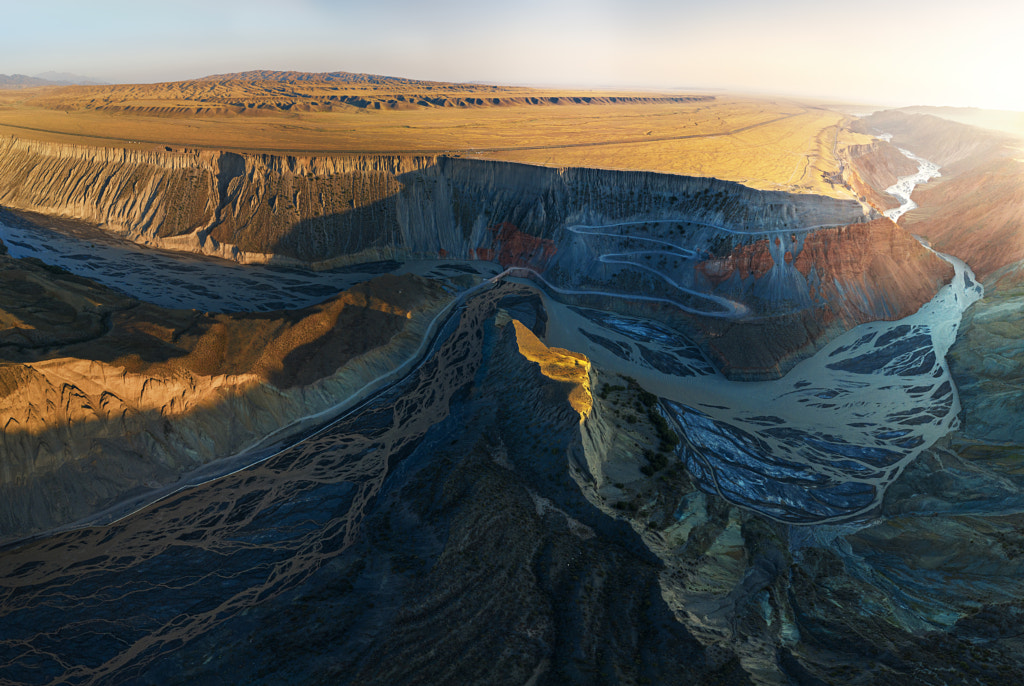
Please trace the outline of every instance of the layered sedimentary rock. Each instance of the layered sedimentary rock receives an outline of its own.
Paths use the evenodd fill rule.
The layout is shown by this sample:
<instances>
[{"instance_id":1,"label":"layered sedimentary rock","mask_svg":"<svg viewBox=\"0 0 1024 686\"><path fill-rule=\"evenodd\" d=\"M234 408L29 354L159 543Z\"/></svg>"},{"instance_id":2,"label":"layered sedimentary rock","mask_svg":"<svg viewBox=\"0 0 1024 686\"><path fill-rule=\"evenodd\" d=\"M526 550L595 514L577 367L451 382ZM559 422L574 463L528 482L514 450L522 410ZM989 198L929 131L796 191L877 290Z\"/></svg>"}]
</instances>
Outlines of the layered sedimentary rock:
<instances>
[{"instance_id":1,"label":"layered sedimentary rock","mask_svg":"<svg viewBox=\"0 0 1024 686\"><path fill-rule=\"evenodd\" d=\"M880 139L871 144L850 146L844 153L848 164L844 179L856 193L874 208L882 211L898 207L901 203L894 197L884 191L895 184L899 177L910 175L917 171L917 166L894 146Z\"/></svg>"},{"instance_id":2,"label":"layered sedimentary rock","mask_svg":"<svg viewBox=\"0 0 1024 686\"><path fill-rule=\"evenodd\" d=\"M324 260L394 243L393 228L376 234L372 229L383 223L395 224L394 208L383 205L401 188L395 177L430 165L431 159L383 157L302 159L208 151L151 152L40 143L5 138L0 147L3 180L0 203L13 208L84 220L121 234L137 242L261 262L272 254L307 261ZM321 220L301 227L301 221ZM330 228L335 235L322 235Z\"/></svg>"},{"instance_id":3,"label":"layered sedimentary rock","mask_svg":"<svg viewBox=\"0 0 1024 686\"><path fill-rule=\"evenodd\" d=\"M707 344L729 374L751 378L775 377L815 349L821 339L864 321L902 316L926 302L949 274L948 266L891 225L874 224L866 231L854 228L874 216L857 202L755 190L731 182L651 173L549 168L442 157L286 157L215 152L145 152L35 143L6 138L0 146L0 202L11 207L90 221L142 243L222 255L243 261L282 260L317 266L391 258L430 257L495 260L505 267L527 267L577 300L599 298L584 293L653 294L663 303L623 298L602 301L609 309L651 315L681 327ZM764 343L754 347L729 341L751 336Z\"/></svg>"},{"instance_id":4,"label":"layered sedimentary rock","mask_svg":"<svg viewBox=\"0 0 1024 686\"><path fill-rule=\"evenodd\" d=\"M808 356L837 333L869 321L901 319L913 313L953 277L953 267L923 249L917 241L886 218L868 223L818 231L801 240L764 239L734 252L723 265L716 264L716 278L729 273L729 279L715 290L759 306L756 316L734 321L720 319L704 322L694 337L704 342L726 372L737 378L775 378L785 372L793 363ZM750 340L763 341L752 347Z\"/></svg>"},{"instance_id":5,"label":"layered sedimentary rock","mask_svg":"<svg viewBox=\"0 0 1024 686\"><path fill-rule=\"evenodd\" d=\"M272 255L307 262L354 261L371 256L447 255L466 258L473 250L493 248L497 237L489 229L506 221L529 235L551 239L568 221L609 220L632 216L678 216L743 229L772 229L795 225L844 224L863 219L862 207L849 201L757 191L732 183L660 174L579 169L551 169L508 163L416 156L287 157L204 151L182 152L149 152L30 142L7 137L0 144L0 205L88 221L142 242L250 260L266 260Z\"/></svg>"},{"instance_id":6,"label":"layered sedimentary rock","mask_svg":"<svg viewBox=\"0 0 1024 686\"><path fill-rule=\"evenodd\" d=\"M312 307L291 312L210 315L194 311L164 309L141 303L71 275L30 261L0 257L0 282L5 293L0 319L0 411L4 424L0 438L0 540L87 517L130 496L154 490L215 459L230 456L306 416L335 405L375 379L400 367L417 349L430 321L448 299L438 284L418 277L380 277Z\"/></svg>"},{"instance_id":7,"label":"layered sedimentary rock","mask_svg":"<svg viewBox=\"0 0 1024 686\"><path fill-rule=\"evenodd\" d=\"M847 226L788 232L724 233L716 228L685 222L636 222L611 229L578 227L571 240L562 241L543 278L562 290L561 299L610 311L656 319L682 331L698 342L728 377L742 379L775 379L837 334L861 323L906 317L930 299L953 275L952 267L887 218ZM658 251L652 249L674 241L688 248Z\"/></svg>"},{"instance_id":8,"label":"layered sedimentary rock","mask_svg":"<svg viewBox=\"0 0 1024 686\"><path fill-rule=\"evenodd\" d=\"M984 279L1001 268L1024 259L1024 234L1019 230L1024 224L1024 167L1013 140L1004 135L927 115L889 111L874 114L858 123L865 130L892 133L894 143L940 165L941 176L916 189L914 197L920 208L909 211L900 221L901 225L916 234L926 237L936 249L958 256L971 266L979 278ZM884 192L884 179L871 182L876 191Z\"/></svg>"}]
</instances>

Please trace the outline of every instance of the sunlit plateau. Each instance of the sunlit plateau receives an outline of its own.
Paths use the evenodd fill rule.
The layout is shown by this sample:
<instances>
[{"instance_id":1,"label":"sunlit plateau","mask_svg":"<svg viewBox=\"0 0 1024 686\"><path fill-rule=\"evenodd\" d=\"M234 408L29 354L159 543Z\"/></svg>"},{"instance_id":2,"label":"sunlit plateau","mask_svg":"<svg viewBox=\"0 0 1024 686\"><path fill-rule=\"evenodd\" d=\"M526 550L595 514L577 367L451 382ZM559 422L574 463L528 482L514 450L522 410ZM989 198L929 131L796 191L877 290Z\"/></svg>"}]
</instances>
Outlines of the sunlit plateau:
<instances>
[{"instance_id":1,"label":"sunlit plateau","mask_svg":"<svg viewBox=\"0 0 1024 686\"><path fill-rule=\"evenodd\" d=\"M255 684L926 686L1024 684L1024 91L1019 87L1024 4L998 1L862 3L527 0L503 5L454 1L144 3L11 3L0 43L0 685Z\"/></svg>"}]
</instances>

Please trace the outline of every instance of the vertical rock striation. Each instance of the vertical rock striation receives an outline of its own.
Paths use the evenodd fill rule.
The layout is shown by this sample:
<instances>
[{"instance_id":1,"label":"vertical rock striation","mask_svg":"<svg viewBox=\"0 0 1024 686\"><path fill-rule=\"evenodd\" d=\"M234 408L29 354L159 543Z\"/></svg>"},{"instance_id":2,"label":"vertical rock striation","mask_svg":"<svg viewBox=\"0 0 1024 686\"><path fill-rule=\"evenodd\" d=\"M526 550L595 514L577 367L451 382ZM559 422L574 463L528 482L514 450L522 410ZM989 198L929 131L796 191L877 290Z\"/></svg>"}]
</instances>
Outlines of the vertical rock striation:
<instances>
[{"instance_id":1,"label":"vertical rock striation","mask_svg":"<svg viewBox=\"0 0 1024 686\"><path fill-rule=\"evenodd\" d=\"M551 169L518 164L439 157L393 156L291 157L210 151L142 151L35 142L4 137L0 141L0 206L89 221L141 243L253 261L285 258L309 264L354 262L382 257L433 256L471 257L474 250L500 247L496 226L506 223L531 236L550 239L570 221L607 221L635 217L682 217L741 230L782 228L793 225L846 224L863 220L863 210L856 202L753 190L734 183L662 174L581 169Z\"/></svg>"},{"instance_id":2,"label":"vertical rock striation","mask_svg":"<svg viewBox=\"0 0 1024 686\"><path fill-rule=\"evenodd\" d=\"M459 158L372 155L296 157L209 151L135 151L0 139L0 205L89 221L141 243L214 254L245 262L286 261L315 267L405 258L483 259L539 272L549 284L607 309L658 318L689 332L714 354L728 373L747 378L775 377L815 349L823 339L868 320L904 316L928 300L949 276L948 266L890 224L865 224L876 215L856 201L755 190L733 182L663 174L571 168L559 169ZM751 336L763 342L752 347L738 341ZM878 169L872 178L885 180L886 170ZM892 155L870 150L864 157Z\"/></svg>"},{"instance_id":3,"label":"vertical rock striation","mask_svg":"<svg viewBox=\"0 0 1024 686\"><path fill-rule=\"evenodd\" d=\"M926 237L936 249L960 257L972 267L979 279L984 280L1001 268L1024 259L1024 234L1020 230L1024 223L1024 168L1016 142L1008 136L928 115L912 114L896 110L877 113L858 122L862 129L878 132L882 131L892 134L894 143L941 166L941 176L915 190L915 199L920 207L909 212L900 220L901 225L913 233ZM877 179L871 183L876 191L884 192L884 181Z\"/></svg>"}]
</instances>

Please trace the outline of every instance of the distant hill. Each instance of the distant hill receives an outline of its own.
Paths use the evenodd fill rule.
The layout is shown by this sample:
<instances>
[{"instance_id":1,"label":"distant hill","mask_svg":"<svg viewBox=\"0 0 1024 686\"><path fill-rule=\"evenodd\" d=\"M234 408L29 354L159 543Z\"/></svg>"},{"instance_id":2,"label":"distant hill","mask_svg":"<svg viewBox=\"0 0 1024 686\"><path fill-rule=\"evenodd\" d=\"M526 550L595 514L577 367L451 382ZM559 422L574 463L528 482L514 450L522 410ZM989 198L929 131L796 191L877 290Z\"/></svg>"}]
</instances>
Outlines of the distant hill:
<instances>
[{"instance_id":1,"label":"distant hill","mask_svg":"<svg viewBox=\"0 0 1024 686\"><path fill-rule=\"evenodd\" d=\"M251 70L242 72L212 75L196 79L202 81L236 81L295 83L330 83L352 85L420 86L425 85L453 85L446 82L426 81L381 75L338 71L317 73L311 72L262 70Z\"/></svg>"},{"instance_id":2,"label":"distant hill","mask_svg":"<svg viewBox=\"0 0 1024 686\"><path fill-rule=\"evenodd\" d=\"M933 106L914 106L902 108L898 111L919 114L929 114L955 122L1011 134L1024 140L1024 112L1004 110L989 110L976 108L935 107Z\"/></svg>"},{"instance_id":3,"label":"distant hill","mask_svg":"<svg viewBox=\"0 0 1024 686\"><path fill-rule=\"evenodd\" d=\"M384 76L338 72L315 74L300 72L249 71L232 74L214 75L187 81L151 84L126 84L107 86L72 86L43 95L33 101L36 106L64 111L97 110L113 113L131 113L153 117L193 117L315 112L327 112L353 110L402 110L432 108L484 108L514 106L537 106L678 103L711 102L714 96L646 93L571 92L422 81Z\"/></svg>"},{"instance_id":4,"label":"distant hill","mask_svg":"<svg viewBox=\"0 0 1024 686\"><path fill-rule=\"evenodd\" d=\"M10 75L0 74L0 89L15 89L54 86L81 85L106 85L104 82L87 77L70 73L49 71L33 76L29 76L21 74L14 74Z\"/></svg>"},{"instance_id":5,"label":"distant hill","mask_svg":"<svg viewBox=\"0 0 1024 686\"><path fill-rule=\"evenodd\" d=\"M36 77L33 77L21 74L11 74L13 75L0 74L0 88L5 89L16 89L58 85L50 81Z\"/></svg>"},{"instance_id":6,"label":"distant hill","mask_svg":"<svg viewBox=\"0 0 1024 686\"><path fill-rule=\"evenodd\" d=\"M87 76L66 72L47 71L42 73L36 74L34 78L43 79L61 85L108 85L106 82Z\"/></svg>"}]
</instances>

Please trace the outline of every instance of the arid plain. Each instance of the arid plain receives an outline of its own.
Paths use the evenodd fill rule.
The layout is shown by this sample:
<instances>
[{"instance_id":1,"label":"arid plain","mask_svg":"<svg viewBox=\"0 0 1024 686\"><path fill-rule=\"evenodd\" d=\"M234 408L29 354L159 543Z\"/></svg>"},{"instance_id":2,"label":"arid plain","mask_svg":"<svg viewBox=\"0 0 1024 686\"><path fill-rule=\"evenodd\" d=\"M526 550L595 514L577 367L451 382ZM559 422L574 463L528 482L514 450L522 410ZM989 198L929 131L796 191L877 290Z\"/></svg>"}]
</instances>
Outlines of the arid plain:
<instances>
[{"instance_id":1,"label":"arid plain","mask_svg":"<svg viewBox=\"0 0 1024 686\"><path fill-rule=\"evenodd\" d=\"M29 139L138 148L201 148L282 154L444 154L546 165L653 171L733 180L755 187L831 194L837 191L822 175L838 173L837 150L870 141L842 126L850 119L837 111L788 100L677 92L570 91L422 82L379 77L362 84L345 78L310 80L289 72L250 72L201 80L152 85L75 87L0 91L0 131Z\"/></svg>"},{"instance_id":2,"label":"arid plain","mask_svg":"<svg viewBox=\"0 0 1024 686\"><path fill-rule=\"evenodd\" d=\"M816 102L707 92L559 90L432 82L358 74L261 71L161 84L0 89L0 684L306 683L359 684L1018 684L1024 682L1024 434L1019 419L1024 409L1024 174L1016 139L928 112L839 108Z\"/></svg>"}]
</instances>

